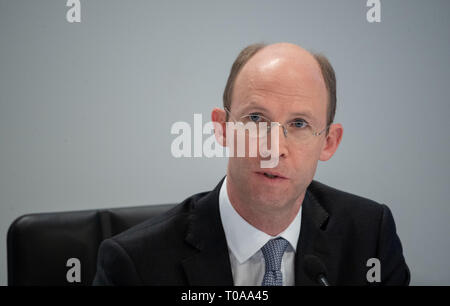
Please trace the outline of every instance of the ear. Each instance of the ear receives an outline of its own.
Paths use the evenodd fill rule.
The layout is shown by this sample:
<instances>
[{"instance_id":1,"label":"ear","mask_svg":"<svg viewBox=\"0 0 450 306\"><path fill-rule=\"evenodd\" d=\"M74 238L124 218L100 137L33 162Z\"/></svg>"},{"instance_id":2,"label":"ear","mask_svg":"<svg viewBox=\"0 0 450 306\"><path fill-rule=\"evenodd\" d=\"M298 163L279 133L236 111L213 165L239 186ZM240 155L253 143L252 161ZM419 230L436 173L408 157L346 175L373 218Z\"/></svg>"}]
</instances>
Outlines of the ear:
<instances>
[{"instance_id":1,"label":"ear","mask_svg":"<svg viewBox=\"0 0 450 306\"><path fill-rule=\"evenodd\" d=\"M323 161L327 161L328 160L333 156L337 149L342 139L343 133L343 128L341 124L332 124L330 127L328 135L327 135L320 154L319 160Z\"/></svg>"},{"instance_id":2,"label":"ear","mask_svg":"<svg viewBox=\"0 0 450 306\"><path fill-rule=\"evenodd\" d=\"M214 127L214 132L217 142L221 145L225 147L226 145L226 114L225 110L218 108L214 108L211 113L211 119L213 123Z\"/></svg>"}]
</instances>

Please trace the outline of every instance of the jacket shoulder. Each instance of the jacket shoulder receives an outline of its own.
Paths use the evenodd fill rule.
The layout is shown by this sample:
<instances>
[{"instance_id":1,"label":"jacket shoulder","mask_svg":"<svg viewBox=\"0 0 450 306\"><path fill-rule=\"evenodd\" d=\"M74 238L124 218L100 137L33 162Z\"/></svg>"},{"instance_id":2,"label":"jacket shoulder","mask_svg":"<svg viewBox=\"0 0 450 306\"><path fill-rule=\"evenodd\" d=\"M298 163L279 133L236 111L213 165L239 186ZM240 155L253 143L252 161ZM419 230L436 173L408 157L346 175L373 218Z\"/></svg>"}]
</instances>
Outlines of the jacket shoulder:
<instances>
[{"instance_id":1,"label":"jacket shoulder","mask_svg":"<svg viewBox=\"0 0 450 306\"><path fill-rule=\"evenodd\" d=\"M209 192L203 192L191 196L169 210L159 215L150 218L122 232L111 238L122 245L132 245L136 243L140 244L144 241L150 241L155 242L155 240L159 240L163 241L167 239L173 239L185 232L185 229L189 221L189 217L197 202Z\"/></svg>"},{"instance_id":2,"label":"jacket shoulder","mask_svg":"<svg viewBox=\"0 0 450 306\"><path fill-rule=\"evenodd\" d=\"M360 217L378 215L382 214L384 209L386 208L386 205L377 202L368 198L337 189L317 181L313 180L307 189L317 201L331 214L337 214L339 215L344 214L348 217L349 216Z\"/></svg>"},{"instance_id":3,"label":"jacket shoulder","mask_svg":"<svg viewBox=\"0 0 450 306\"><path fill-rule=\"evenodd\" d=\"M183 259L193 254L193 248L187 245L185 237L193 210L197 202L209 193L205 192L191 196L176 206L160 215L151 218L126 230L119 234L105 240L100 244L98 258L96 284L123 284L127 285L144 284L184 284L180 264ZM101 277L106 275L109 277Z\"/></svg>"}]
</instances>

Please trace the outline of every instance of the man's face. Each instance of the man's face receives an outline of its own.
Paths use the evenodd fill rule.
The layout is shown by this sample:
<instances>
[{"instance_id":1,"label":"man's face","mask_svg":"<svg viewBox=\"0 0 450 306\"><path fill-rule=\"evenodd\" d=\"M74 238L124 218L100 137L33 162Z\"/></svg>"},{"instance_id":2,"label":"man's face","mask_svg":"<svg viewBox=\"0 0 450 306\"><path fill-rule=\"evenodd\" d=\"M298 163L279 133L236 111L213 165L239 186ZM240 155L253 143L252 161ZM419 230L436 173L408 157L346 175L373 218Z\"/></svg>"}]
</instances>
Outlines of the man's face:
<instances>
[{"instance_id":1,"label":"man's face","mask_svg":"<svg viewBox=\"0 0 450 306\"><path fill-rule=\"evenodd\" d=\"M302 49L282 49L268 50L270 46L255 54L243 68L236 79L232 97L231 112L235 118L254 113L258 113L274 121L284 124L299 118L308 121L318 132L326 128L327 92L319 66L311 55ZM277 166L273 168L261 168L261 157L238 157L230 158L228 168L228 176L242 201L258 205L258 209L265 210L279 209L287 205L292 205L302 195L314 176L319 158L325 143L325 133L319 136L310 136L307 140L299 141L289 134L285 137L281 128L275 128L272 133L279 133L279 161ZM264 173L277 173L285 178L268 178Z\"/></svg>"}]
</instances>

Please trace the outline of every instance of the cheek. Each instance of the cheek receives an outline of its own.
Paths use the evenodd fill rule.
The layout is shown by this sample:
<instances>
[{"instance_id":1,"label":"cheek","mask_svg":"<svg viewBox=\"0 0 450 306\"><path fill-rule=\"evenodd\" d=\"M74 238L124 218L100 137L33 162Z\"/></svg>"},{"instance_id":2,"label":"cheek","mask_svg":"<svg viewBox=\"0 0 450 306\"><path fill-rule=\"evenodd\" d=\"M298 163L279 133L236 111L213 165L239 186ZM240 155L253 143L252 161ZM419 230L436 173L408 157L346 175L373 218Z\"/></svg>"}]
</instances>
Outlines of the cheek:
<instances>
[{"instance_id":1,"label":"cheek","mask_svg":"<svg viewBox=\"0 0 450 306\"><path fill-rule=\"evenodd\" d=\"M311 148L301 148L295 151L291 155L292 165L295 175L301 179L307 179L312 178L315 172L320 154L320 147L313 147Z\"/></svg>"},{"instance_id":2,"label":"cheek","mask_svg":"<svg viewBox=\"0 0 450 306\"><path fill-rule=\"evenodd\" d=\"M230 170L234 175L234 177L242 177L244 178L248 176L248 172L257 169L256 165L257 165L258 161L254 158L240 157L232 157L234 158L229 158L228 162L228 166Z\"/></svg>"}]
</instances>

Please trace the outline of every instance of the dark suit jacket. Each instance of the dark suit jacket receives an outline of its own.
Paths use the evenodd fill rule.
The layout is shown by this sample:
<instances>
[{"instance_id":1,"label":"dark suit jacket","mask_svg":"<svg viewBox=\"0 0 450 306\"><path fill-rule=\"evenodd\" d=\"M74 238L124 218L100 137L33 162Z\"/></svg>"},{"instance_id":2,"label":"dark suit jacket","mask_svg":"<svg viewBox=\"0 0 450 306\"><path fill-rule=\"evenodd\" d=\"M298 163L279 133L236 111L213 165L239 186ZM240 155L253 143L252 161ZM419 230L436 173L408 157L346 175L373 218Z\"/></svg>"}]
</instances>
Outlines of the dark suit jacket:
<instances>
[{"instance_id":1,"label":"dark suit jacket","mask_svg":"<svg viewBox=\"0 0 450 306\"><path fill-rule=\"evenodd\" d=\"M214 190L193 195L166 213L137 225L114 237L103 241L99 248L96 277L93 285L232 285L233 281L226 239L219 214L219 192L223 179ZM402 248L390 209L385 205L332 188L314 180L308 188L303 204L301 228L295 260L295 285L316 285L314 281L308 278L304 270L303 261L304 254L313 254L321 258L328 271L328 278L331 285L368 285L366 274L371 267L366 266L368 258L378 258L381 263L381 284L390 285L409 285L410 274L402 253Z\"/></svg>"}]
</instances>

